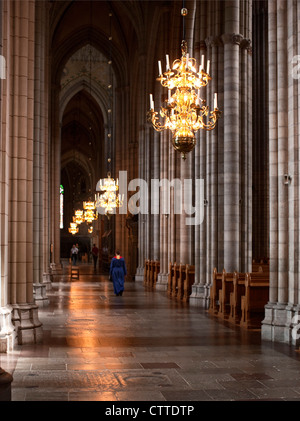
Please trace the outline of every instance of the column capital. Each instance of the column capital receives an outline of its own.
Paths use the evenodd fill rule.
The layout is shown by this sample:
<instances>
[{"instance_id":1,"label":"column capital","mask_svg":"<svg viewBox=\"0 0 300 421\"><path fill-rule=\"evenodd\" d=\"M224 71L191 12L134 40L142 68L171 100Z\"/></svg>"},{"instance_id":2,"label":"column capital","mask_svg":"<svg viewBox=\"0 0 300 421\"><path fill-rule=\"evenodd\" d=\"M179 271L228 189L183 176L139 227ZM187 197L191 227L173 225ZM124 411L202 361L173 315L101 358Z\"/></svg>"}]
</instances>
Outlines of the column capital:
<instances>
[{"instance_id":1,"label":"column capital","mask_svg":"<svg viewBox=\"0 0 300 421\"><path fill-rule=\"evenodd\" d=\"M241 48L246 49L251 55L252 51L251 40L246 38L245 38L241 41L240 46Z\"/></svg>"},{"instance_id":2,"label":"column capital","mask_svg":"<svg viewBox=\"0 0 300 421\"><path fill-rule=\"evenodd\" d=\"M235 33L226 33L228 34L224 34L220 37L222 41L223 45L228 44L240 45L244 38L243 35Z\"/></svg>"},{"instance_id":3,"label":"column capital","mask_svg":"<svg viewBox=\"0 0 300 421\"><path fill-rule=\"evenodd\" d=\"M220 36L216 36L212 35L206 38L205 41L207 48L212 47L220 46L222 45L222 41Z\"/></svg>"}]
</instances>

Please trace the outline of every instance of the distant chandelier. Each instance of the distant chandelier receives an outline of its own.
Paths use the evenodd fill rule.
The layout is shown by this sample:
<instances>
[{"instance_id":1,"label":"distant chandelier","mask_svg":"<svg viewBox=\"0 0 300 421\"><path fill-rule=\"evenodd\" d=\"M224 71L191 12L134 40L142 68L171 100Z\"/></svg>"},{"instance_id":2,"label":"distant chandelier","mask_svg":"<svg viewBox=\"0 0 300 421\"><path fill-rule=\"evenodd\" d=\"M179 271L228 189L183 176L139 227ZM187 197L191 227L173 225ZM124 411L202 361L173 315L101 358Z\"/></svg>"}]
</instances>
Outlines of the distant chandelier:
<instances>
[{"instance_id":1,"label":"distant chandelier","mask_svg":"<svg viewBox=\"0 0 300 421\"><path fill-rule=\"evenodd\" d=\"M91 223L98 218L98 215L96 211L96 206L95 202L91 201L86 201L88 202L83 202L84 214L84 219L87 223Z\"/></svg>"},{"instance_id":2,"label":"distant chandelier","mask_svg":"<svg viewBox=\"0 0 300 421\"><path fill-rule=\"evenodd\" d=\"M85 201L84 200L83 205L84 210L94 210L95 208L95 203L92 201Z\"/></svg>"},{"instance_id":3,"label":"distant chandelier","mask_svg":"<svg viewBox=\"0 0 300 421\"><path fill-rule=\"evenodd\" d=\"M81 210L76 210L75 212L75 216L73 218L73 222L77 224L78 225L84 222L85 220L83 213L83 211Z\"/></svg>"},{"instance_id":4,"label":"distant chandelier","mask_svg":"<svg viewBox=\"0 0 300 421\"><path fill-rule=\"evenodd\" d=\"M74 222L72 223L70 223L70 227L68 229L71 234L74 235L77 233L78 233L79 230L76 223Z\"/></svg>"},{"instance_id":5,"label":"distant chandelier","mask_svg":"<svg viewBox=\"0 0 300 421\"><path fill-rule=\"evenodd\" d=\"M182 55L181 59L175 60L171 69L169 63L169 56L166 54L166 72L162 73L161 61L158 62L159 72L159 76L156 80L160 81L162 86L168 89L168 97L165 101L167 106L160 108L160 115L166 119L163 125L159 121L158 113L154 111L154 103L152 94L150 94L150 109L148 113L148 121L151 122L156 131L161 131L168 129L173 133L172 142L174 149L180 152L183 159L186 159L186 154L192 150L196 144L195 133L200 129L204 129L209 131L215 128L218 119L221 113L217 106L217 93L214 94L214 110L209 113L209 109L205 102L200 96L200 89L208 84L211 79L209 75L209 70L210 60L207 61L207 68L205 72L204 67L204 57L203 55L198 73L196 69L196 59L190 58L187 52L187 43L184 39L181 45ZM182 9L181 13L184 17L187 13L187 9ZM210 114L208 121L205 124L205 118Z\"/></svg>"},{"instance_id":6,"label":"distant chandelier","mask_svg":"<svg viewBox=\"0 0 300 421\"><path fill-rule=\"evenodd\" d=\"M113 213L114 209L123 205L123 195L117 194L119 188L118 183L118 178L117 181L112 178L110 173L108 171L107 178L100 179L99 184L100 190L104 193L95 195L96 207L101 207L105 209L105 215Z\"/></svg>"}]
</instances>

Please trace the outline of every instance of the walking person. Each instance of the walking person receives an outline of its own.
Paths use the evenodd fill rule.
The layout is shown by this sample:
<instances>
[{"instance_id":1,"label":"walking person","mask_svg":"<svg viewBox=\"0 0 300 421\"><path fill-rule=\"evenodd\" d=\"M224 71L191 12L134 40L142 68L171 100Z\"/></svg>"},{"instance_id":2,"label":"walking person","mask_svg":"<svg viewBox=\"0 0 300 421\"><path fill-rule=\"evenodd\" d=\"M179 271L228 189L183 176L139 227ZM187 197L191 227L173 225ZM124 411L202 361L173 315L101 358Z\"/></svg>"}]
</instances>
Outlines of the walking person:
<instances>
[{"instance_id":1,"label":"walking person","mask_svg":"<svg viewBox=\"0 0 300 421\"><path fill-rule=\"evenodd\" d=\"M74 243L71 249L71 252L72 264L76 266L77 259L78 255L78 249L75 245Z\"/></svg>"},{"instance_id":2,"label":"walking person","mask_svg":"<svg viewBox=\"0 0 300 421\"><path fill-rule=\"evenodd\" d=\"M93 260L94 264L94 271L96 271L98 257L99 251L98 246L97 248L96 244L93 244L92 253Z\"/></svg>"},{"instance_id":3,"label":"walking person","mask_svg":"<svg viewBox=\"0 0 300 421\"><path fill-rule=\"evenodd\" d=\"M127 273L126 266L124 258L120 255L120 251L116 251L116 255L112 258L110 266L110 270L109 274L112 281L113 282L114 292L116 296L122 296L124 290L124 286L125 276Z\"/></svg>"}]
</instances>

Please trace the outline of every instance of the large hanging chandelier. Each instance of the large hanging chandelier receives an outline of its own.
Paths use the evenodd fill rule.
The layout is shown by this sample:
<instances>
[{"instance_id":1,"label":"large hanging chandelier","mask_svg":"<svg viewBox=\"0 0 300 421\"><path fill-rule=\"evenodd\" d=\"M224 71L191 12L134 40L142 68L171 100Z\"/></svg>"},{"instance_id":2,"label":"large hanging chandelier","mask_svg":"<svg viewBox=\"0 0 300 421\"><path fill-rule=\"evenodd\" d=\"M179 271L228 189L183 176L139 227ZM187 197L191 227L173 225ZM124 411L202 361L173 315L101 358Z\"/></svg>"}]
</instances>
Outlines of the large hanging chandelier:
<instances>
[{"instance_id":1,"label":"large hanging chandelier","mask_svg":"<svg viewBox=\"0 0 300 421\"><path fill-rule=\"evenodd\" d=\"M158 80L162 86L168 89L168 96L166 100L166 106L162 106L160 110L161 117L165 118L164 124L159 122L158 112L154 112L154 103L152 94L150 94L150 109L148 113L148 119L152 124L155 130L159 132L168 129L173 133L172 142L174 149L180 152L183 159L186 159L186 154L192 150L196 144L195 133L200 129L204 129L209 131L215 128L218 119L221 113L217 105L217 93L214 94L214 110L210 111L204 99L200 98L200 89L206 86L211 79L209 72L210 61L208 59L206 70L204 68L204 56L202 56L201 64L197 70L196 59L189 57L187 50L187 42L183 39L181 46L182 54L182 58L174 61L171 68L169 62L169 55L166 56L166 71L162 73L161 61L158 62L159 72ZM187 15L187 9L182 8L181 13L183 17ZM209 116L207 123L206 116Z\"/></svg>"}]
</instances>

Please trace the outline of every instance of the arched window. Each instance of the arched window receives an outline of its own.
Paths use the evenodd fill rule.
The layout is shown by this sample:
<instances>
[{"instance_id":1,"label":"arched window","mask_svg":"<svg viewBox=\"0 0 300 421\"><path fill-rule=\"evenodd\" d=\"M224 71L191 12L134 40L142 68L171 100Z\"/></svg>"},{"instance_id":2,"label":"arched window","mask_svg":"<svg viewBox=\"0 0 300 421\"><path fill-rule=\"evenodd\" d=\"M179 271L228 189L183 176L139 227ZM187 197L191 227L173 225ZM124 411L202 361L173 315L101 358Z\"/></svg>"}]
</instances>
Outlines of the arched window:
<instances>
[{"instance_id":1,"label":"arched window","mask_svg":"<svg viewBox=\"0 0 300 421\"><path fill-rule=\"evenodd\" d=\"M60 185L60 229L62 229L64 228L63 221L63 217L64 203L64 199L63 197L64 193L64 189L63 185Z\"/></svg>"}]
</instances>

